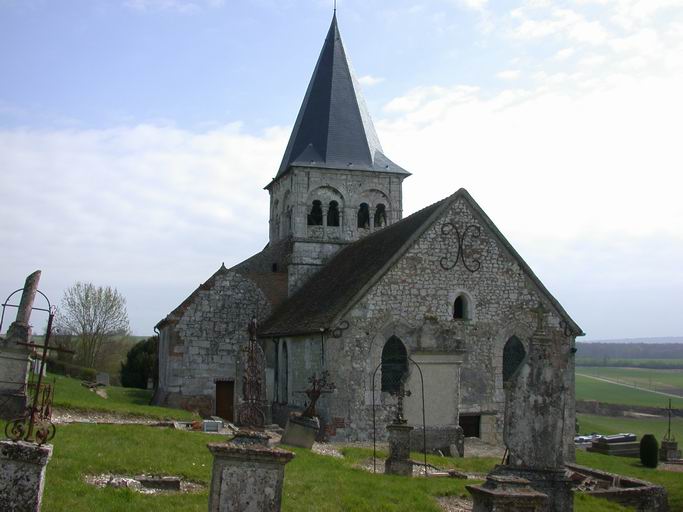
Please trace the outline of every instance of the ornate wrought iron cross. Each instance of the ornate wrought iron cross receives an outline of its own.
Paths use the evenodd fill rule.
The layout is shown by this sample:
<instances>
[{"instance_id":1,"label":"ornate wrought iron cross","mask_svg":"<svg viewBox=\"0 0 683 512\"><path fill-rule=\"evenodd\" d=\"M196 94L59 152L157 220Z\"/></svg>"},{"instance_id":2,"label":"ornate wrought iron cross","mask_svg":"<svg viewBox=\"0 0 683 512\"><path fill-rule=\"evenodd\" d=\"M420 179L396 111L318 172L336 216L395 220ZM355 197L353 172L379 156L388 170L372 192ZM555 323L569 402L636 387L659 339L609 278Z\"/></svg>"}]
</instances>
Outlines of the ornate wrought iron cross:
<instances>
[{"instance_id":1,"label":"ornate wrought iron cross","mask_svg":"<svg viewBox=\"0 0 683 512\"><path fill-rule=\"evenodd\" d=\"M30 382L27 389L31 395L30 403L23 415L8 422L5 426L5 435L10 439L17 441L22 440L40 445L52 439L56 433L56 427L51 420L55 384L43 384L43 377L45 372L48 350L53 350L58 352L73 353L73 351L50 345L50 341L56 309L45 295L34 287L32 291L26 288L14 291L2 305L3 309L2 315L3 319L5 307L15 307L27 309L25 313L27 322L32 310L49 311L48 322L43 344L39 345L29 342L15 342L19 345L42 350L39 367L37 383ZM33 307L31 298L28 302L25 297L26 293L37 293L43 296L48 304L48 309ZM10 297L19 291L23 291L21 304L17 306L9 303Z\"/></svg>"},{"instance_id":2,"label":"ornate wrought iron cross","mask_svg":"<svg viewBox=\"0 0 683 512\"><path fill-rule=\"evenodd\" d=\"M244 371L243 386L243 402L239 407L237 416L238 422L241 426L263 427L265 423L265 416L261 406L262 386L263 386L262 375L264 363L264 354L262 349L256 338L257 328L257 321L254 316L250 322L247 330L249 335L249 342L243 350L246 357L246 363Z\"/></svg>"},{"instance_id":3,"label":"ornate wrought iron cross","mask_svg":"<svg viewBox=\"0 0 683 512\"><path fill-rule=\"evenodd\" d=\"M329 371L322 372L320 379L314 372L313 376L309 377L308 381L311 385L311 387L304 391L309 400L309 403L307 407L303 412L301 416L310 418L318 416L315 406L322 393L332 393L336 388L335 384L331 382L328 382L329 375Z\"/></svg>"},{"instance_id":4,"label":"ornate wrought iron cross","mask_svg":"<svg viewBox=\"0 0 683 512\"><path fill-rule=\"evenodd\" d=\"M404 417L404 397L408 397L412 394L410 390L405 390L405 378L402 378L400 382L398 390L392 392L392 394L397 397L397 404L396 415L394 419L394 423L399 424L405 424L408 422Z\"/></svg>"}]
</instances>

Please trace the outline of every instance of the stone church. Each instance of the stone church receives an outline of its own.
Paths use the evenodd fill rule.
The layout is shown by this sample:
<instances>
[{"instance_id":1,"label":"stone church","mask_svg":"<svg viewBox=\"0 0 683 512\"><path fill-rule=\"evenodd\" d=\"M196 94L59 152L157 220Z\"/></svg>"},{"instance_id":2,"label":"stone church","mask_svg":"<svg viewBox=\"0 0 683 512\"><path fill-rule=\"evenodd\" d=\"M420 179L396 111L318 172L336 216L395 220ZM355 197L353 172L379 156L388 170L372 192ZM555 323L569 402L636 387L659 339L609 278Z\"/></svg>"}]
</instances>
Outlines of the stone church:
<instances>
[{"instance_id":1,"label":"stone church","mask_svg":"<svg viewBox=\"0 0 683 512\"><path fill-rule=\"evenodd\" d=\"M567 441L574 436L574 340L583 333L464 188L403 219L402 185L411 174L385 156L345 52L335 16L332 21L277 174L265 188L270 196L269 242L262 251L230 268L222 266L159 323L159 385L155 395L156 403L183 407L232 420L242 397L243 348L248 340L247 326L253 315L258 319L258 337L265 354L264 408L269 421L283 423L289 412L304 408L309 377L327 370L337 390L320 398L318 409L325 434L331 440L371 440L375 423L380 438L396 409L398 382L411 393L405 397L405 416L410 424L433 430L461 425L467 435L501 443L504 426L505 384L525 356L530 338L541 314L554 344L557 399L563 414Z\"/></svg>"}]
</instances>

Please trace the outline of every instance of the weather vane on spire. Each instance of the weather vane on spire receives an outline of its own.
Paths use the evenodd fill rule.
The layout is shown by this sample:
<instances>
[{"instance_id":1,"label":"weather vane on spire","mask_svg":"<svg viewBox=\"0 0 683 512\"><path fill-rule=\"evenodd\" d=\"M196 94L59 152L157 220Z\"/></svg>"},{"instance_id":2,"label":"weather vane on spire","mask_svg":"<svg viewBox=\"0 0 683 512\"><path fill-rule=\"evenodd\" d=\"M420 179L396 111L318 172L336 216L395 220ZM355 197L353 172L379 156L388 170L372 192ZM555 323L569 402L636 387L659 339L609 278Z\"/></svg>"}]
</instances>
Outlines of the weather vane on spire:
<instances>
[{"instance_id":1,"label":"weather vane on spire","mask_svg":"<svg viewBox=\"0 0 683 512\"><path fill-rule=\"evenodd\" d=\"M334 0L334 9L333 7L334 14L336 14L337 6L337 0Z\"/></svg>"}]
</instances>

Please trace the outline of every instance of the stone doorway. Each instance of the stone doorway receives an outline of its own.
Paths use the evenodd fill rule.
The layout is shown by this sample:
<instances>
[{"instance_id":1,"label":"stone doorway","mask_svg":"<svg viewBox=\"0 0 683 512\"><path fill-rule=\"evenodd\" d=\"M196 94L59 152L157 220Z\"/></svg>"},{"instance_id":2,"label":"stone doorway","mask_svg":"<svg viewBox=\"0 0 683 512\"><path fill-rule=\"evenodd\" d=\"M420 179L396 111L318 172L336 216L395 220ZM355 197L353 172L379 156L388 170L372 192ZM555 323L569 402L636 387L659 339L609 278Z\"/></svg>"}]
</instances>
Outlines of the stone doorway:
<instances>
[{"instance_id":1,"label":"stone doorway","mask_svg":"<svg viewBox=\"0 0 683 512\"><path fill-rule=\"evenodd\" d=\"M460 415L459 420L459 426L463 429L463 433L465 437L475 437L480 438L481 431L480 427L481 421L481 415Z\"/></svg>"},{"instance_id":2,"label":"stone doorway","mask_svg":"<svg viewBox=\"0 0 683 512\"><path fill-rule=\"evenodd\" d=\"M234 381L218 381L216 384L216 415L227 421L234 422Z\"/></svg>"}]
</instances>

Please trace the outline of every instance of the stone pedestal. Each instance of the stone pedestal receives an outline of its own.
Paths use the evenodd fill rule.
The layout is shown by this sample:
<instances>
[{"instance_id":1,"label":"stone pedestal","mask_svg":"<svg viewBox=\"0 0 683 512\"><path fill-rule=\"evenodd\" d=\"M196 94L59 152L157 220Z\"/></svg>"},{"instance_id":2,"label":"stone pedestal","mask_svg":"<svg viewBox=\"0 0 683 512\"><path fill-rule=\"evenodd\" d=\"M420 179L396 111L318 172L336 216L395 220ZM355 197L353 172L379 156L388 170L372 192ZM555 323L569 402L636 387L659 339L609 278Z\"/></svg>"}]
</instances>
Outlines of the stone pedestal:
<instances>
[{"instance_id":1,"label":"stone pedestal","mask_svg":"<svg viewBox=\"0 0 683 512\"><path fill-rule=\"evenodd\" d=\"M52 455L52 445L36 445L31 443L2 440L0 444L0 505L3 512L38 512L40 508L44 486L46 466Z\"/></svg>"},{"instance_id":2,"label":"stone pedestal","mask_svg":"<svg viewBox=\"0 0 683 512\"><path fill-rule=\"evenodd\" d=\"M481 485L471 485L465 486L473 498L473 512L540 512L548 510L549 501L546 495L531 488L529 481L520 477L508 476L488 475L485 483Z\"/></svg>"},{"instance_id":3,"label":"stone pedestal","mask_svg":"<svg viewBox=\"0 0 683 512\"><path fill-rule=\"evenodd\" d=\"M314 418L298 416L290 416L287 423L284 433L281 440L283 444L311 449L314 443L320 427L319 418Z\"/></svg>"},{"instance_id":4,"label":"stone pedestal","mask_svg":"<svg viewBox=\"0 0 683 512\"><path fill-rule=\"evenodd\" d=\"M389 457L385 462L385 473L407 476L412 476L412 463L410 460L410 435L413 427L406 424L398 424L394 423L387 426L389 433Z\"/></svg>"},{"instance_id":5,"label":"stone pedestal","mask_svg":"<svg viewBox=\"0 0 683 512\"><path fill-rule=\"evenodd\" d=\"M214 457L209 502L209 512L280 512L285 465L294 457L293 453L275 448L269 448L258 444L242 445L231 443L211 443L207 445Z\"/></svg>"},{"instance_id":6,"label":"stone pedestal","mask_svg":"<svg viewBox=\"0 0 683 512\"><path fill-rule=\"evenodd\" d=\"M0 341L0 392L0 404L4 404L0 408L0 419L13 419L19 417L24 413L28 403L26 391L29 367L29 352L16 344L4 343Z\"/></svg>"},{"instance_id":7,"label":"stone pedestal","mask_svg":"<svg viewBox=\"0 0 683 512\"><path fill-rule=\"evenodd\" d=\"M681 452L678 448L678 443L674 440L663 440L660 447L659 452L659 460L664 462L681 459Z\"/></svg>"}]
</instances>

